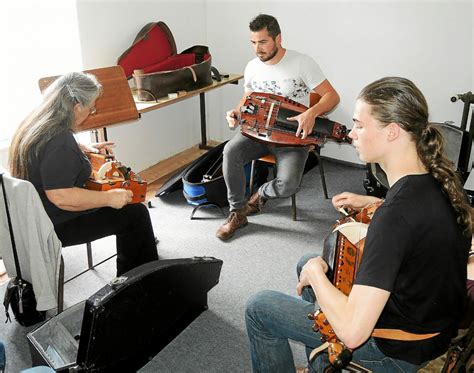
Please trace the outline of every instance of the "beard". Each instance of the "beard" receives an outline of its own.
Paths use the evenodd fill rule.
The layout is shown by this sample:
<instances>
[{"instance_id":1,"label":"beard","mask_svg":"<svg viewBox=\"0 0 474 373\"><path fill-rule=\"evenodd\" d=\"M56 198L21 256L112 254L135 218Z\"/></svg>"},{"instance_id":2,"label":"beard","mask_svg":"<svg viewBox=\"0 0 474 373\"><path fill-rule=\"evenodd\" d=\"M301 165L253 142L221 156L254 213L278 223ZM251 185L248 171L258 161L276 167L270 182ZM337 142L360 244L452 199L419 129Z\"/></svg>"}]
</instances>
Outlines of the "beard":
<instances>
[{"instance_id":1,"label":"beard","mask_svg":"<svg viewBox=\"0 0 474 373\"><path fill-rule=\"evenodd\" d=\"M278 52L278 48L276 45L275 48L267 54L261 56L259 55L256 56L263 62L266 62L274 58Z\"/></svg>"}]
</instances>

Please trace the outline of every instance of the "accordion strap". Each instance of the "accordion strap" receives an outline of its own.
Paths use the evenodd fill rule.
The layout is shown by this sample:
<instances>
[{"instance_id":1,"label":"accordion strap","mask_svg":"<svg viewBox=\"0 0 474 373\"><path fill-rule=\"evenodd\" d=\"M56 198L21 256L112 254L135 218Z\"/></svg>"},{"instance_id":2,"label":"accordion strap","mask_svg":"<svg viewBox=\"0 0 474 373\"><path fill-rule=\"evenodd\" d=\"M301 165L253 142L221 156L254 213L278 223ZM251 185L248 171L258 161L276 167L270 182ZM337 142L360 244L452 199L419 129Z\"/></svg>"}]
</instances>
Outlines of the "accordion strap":
<instances>
[{"instance_id":1,"label":"accordion strap","mask_svg":"<svg viewBox=\"0 0 474 373\"><path fill-rule=\"evenodd\" d=\"M372 337L388 339L403 341L414 341L428 339L439 335L439 332L434 333L418 334L408 332L398 329L374 329L371 335Z\"/></svg>"}]
</instances>

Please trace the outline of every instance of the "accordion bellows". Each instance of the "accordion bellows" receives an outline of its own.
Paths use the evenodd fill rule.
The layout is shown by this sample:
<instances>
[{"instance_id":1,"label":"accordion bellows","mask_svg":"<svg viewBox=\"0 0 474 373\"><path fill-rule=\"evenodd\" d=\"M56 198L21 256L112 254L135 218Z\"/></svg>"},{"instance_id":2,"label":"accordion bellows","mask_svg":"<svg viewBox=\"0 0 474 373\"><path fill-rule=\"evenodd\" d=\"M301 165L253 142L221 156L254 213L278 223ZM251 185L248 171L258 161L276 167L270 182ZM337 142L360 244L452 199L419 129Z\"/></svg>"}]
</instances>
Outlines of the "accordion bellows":
<instances>
[{"instance_id":1,"label":"accordion bellows","mask_svg":"<svg viewBox=\"0 0 474 373\"><path fill-rule=\"evenodd\" d=\"M160 21L148 23L138 33L133 43L118 59L117 64L123 68L128 79L133 77L137 93L137 98L142 101L156 100L171 93L194 90L212 84L211 69L212 60L208 47L200 45L191 47L178 54L174 38L166 23Z\"/></svg>"}]
</instances>

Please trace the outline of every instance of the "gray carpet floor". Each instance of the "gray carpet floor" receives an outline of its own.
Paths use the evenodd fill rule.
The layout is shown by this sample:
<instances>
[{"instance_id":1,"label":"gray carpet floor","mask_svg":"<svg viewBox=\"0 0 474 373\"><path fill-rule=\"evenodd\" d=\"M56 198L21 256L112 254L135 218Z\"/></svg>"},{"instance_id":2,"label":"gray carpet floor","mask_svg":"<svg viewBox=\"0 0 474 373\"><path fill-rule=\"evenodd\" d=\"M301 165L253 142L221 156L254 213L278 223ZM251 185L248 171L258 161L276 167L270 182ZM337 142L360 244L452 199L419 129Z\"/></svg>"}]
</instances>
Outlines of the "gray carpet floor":
<instances>
[{"instance_id":1,"label":"gray carpet floor","mask_svg":"<svg viewBox=\"0 0 474 373\"><path fill-rule=\"evenodd\" d=\"M305 175L297 199L298 221L293 221L291 217L291 199L272 200L267 203L263 213L249 218L249 225L237 232L229 242L222 242L215 237L215 232L224 219L217 209L198 210L194 220L189 220L192 208L178 191L152 201L153 207L150 211L156 236L159 240L158 248L160 257L164 259L210 256L224 260L219 283L208 294L209 308L147 364L139 372L251 372L251 367L244 321L245 303L250 296L263 289L272 289L296 296L296 263L301 256L309 252L320 253L323 241L338 215L331 205L331 199L324 199L319 171L318 166ZM7 354L7 372L18 372L32 365L26 335L33 327L25 328L14 322L0 326L0 340L5 343ZM65 306L71 306L87 298L111 280L115 273L115 261L111 260L65 285ZM363 186L365 168L325 160L324 165L329 197L346 190L365 194ZM66 247L63 251L67 278L87 267L85 245ZM97 262L113 253L115 248L114 237L93 242L94 261ZM296 365L305 365L304 346L292 342ZM0 287L0 299L3 299L6 284ZM133 344L132 340L123 342Z\"/></svg>"}]
</instances>

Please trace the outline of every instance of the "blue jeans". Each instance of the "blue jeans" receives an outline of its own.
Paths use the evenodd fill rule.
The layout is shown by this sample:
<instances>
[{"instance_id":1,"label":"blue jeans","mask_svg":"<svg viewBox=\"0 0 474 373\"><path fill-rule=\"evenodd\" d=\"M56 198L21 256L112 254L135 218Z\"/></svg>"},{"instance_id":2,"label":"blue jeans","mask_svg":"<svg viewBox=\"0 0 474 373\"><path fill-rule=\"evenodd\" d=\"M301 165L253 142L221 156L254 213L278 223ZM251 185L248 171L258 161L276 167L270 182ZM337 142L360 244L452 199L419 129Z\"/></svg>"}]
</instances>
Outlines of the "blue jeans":
<instances>
[{"instance_id":1,"label":"blue jeans","mask_svg":"<svg viewBox=\"0 0 474 373\"><path fill-rule=\"evenodd\" d=\"M262 185L259 189L259 194L267 199L289 197L297 191L300 185L303 174L304 168L308 155L308 147L278 147L256 141L246 137L239 132L225 145L223 152L223 173L227 188L227 195L231 211L244 208L246 201L245 197L246 183L244 165L252 161L270 153L275 156L278 168L276 178Z\"/></svg>"},{"instance_id":2,"label":"blue jeans","mask_svg":"<svg viewBox=\"0 0 474 373\"><path fill-rule=\"evenodd\" d=\"M4 345L0 340L0 372L2 372L5 370L6 360L5 349Z\"/></svg>"},{"instance_id":3,"label":"blue jeans","mask_svg":"<svg viewBox=\"0 0 474 373\"><path fill-rule=\"evenodd\" d=\"M306 347L307 354L317 347L321 345L320 335L312 330L313 321L308 319L307 315L314 312L315 308L314 302L310 301L312 290L305 289L303 296L307 299L301 299L271 290L259 292L248 300L246 308L246 325L249 338L253 371L261 373L266 372L294 372L295 370L293 358L288 339L303 343ZM375 372L405 373L417 371L418 366L404 361L390 358L383 354L378 348L374 340L370 338L365 344L353 351L353 361ZM329 364L327 353L321 353L314 359L309 367L311 372L322 372ZM309 255L302 258L298 264L298 272L307 260L316 255Z\"/></svg>"}]
</instances>

